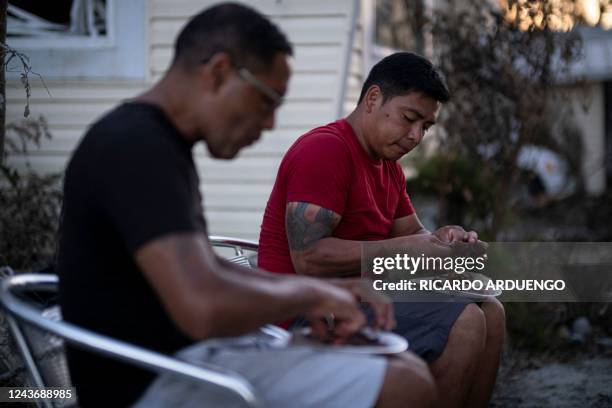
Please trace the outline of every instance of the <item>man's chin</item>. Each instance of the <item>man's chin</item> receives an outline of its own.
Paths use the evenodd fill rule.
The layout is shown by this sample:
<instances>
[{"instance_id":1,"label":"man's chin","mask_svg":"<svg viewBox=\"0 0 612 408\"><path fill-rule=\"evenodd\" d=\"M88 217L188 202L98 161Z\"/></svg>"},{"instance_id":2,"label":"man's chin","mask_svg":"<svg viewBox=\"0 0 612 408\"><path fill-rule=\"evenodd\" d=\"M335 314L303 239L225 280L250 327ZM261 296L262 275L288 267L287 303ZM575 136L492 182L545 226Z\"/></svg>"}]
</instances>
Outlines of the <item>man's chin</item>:
<instances>
[{"instance_id":1,"label":"man's chin","mask_svg":"<svg viewBox=\"0 0 612 408\"><path fill-rule=\"evenodd\" d=\"M404 153L398 153L390 154L384 157L384 160L391 161L397 161L399 160L407 154L408 152Z\"/></svg>"},{"instance_id":2,"label":"man's chin","mask_svg":"<svg viewBox=\"0 0 612 408\"><path fill-rule=\"evenodd\" d=\"M401 148L403 149L398 149L394 152L390 153L387 158L387 160L391 160L396 161L400 159L406 155L411 151L413 150L413 148L405 149Z\"/></svg>"},{"instance_id":3,"label":"man's chin","mask_svg":"<svg viewBox=\"0 0 612 408\"><path fill-rule=\"evenodd\" d=\"M211 148L209 145L208 149L209 153L213 158L217 159L228 160L232 159L236 157L239 151L239 149L217 149Z\"/></svg>"}]
</instances>

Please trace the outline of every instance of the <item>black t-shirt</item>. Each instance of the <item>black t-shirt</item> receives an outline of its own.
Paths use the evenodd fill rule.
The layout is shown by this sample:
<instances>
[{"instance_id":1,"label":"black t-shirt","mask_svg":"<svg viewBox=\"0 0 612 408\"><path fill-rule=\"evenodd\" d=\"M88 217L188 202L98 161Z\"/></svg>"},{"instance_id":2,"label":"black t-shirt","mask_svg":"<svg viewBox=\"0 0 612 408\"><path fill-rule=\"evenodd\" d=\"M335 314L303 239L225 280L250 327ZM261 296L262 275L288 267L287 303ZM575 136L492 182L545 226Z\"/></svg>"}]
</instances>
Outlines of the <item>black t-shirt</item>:
<instances>
[{"instance_id":1,"label":"black t-shirt","mask_svg":"<svg viewBox=\"0 0 612 408\"><path fill-rule=\"evenodd\" d=\"M170 233L185 232L206 232L199 189L199 180L192 156L192 146L183 139L176 128L159 108L145 103L127 103L120 106L93 125L80 143L71 160L66 173L57 270L60 277L60 302L65 320L106 335L165 353L171 353L191 343L190 339L174 324L134 261L133 255L143 244ZM68 360L72 378L82 406L121 407L134 402L155 376L151 372L68 347Z\"/></svg>"}]
</instances>

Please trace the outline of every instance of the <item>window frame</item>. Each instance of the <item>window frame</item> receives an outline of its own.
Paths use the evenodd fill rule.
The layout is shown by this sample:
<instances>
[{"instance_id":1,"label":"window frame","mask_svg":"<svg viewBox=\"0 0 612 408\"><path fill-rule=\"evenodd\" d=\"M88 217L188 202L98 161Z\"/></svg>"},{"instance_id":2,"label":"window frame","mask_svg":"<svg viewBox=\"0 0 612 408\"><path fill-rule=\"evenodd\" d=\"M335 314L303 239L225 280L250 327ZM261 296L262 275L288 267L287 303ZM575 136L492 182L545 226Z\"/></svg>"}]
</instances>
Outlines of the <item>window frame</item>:
<instances>
[{"instance_id":1,"label":"window frame","mask_svg":"<svg viewBox=\"0 0 612 408\"><path fill-rule=\"evenodd\" d=\"M49 36L34 36L23 38L8 37L8 27L7 29L7 42L12 48L32 50L53 48L54 49L97 49L112 48L115 44L115 33L116 29L115 18L115 12L116 0L106 0L106 15L105 19L106 25L106 34L102 37L96 37L73 35L55 35L51 32Z\"/></svg>"},{"instance_id":2,"label":"window frame","mask_svg":"<svg viewBox=\"0 0 612 408\"><path fill-rule=\"evenodd\" d=\"M362 0L362 22L364 29L364 35L363 58L364 78L374 65L385 57L394 53L402 51L403 50L382 45L376 42L376 0Z\"/></svg>"},{"instance_id":3,"label":"window frame","mask_svg":"<svg viewBox=\"0 0 612 408\"><path fill-rule=\"evenodd\" d=\"M32 71L41 75L44 79L131 80L146 81L148 77L148 42L149 30L148 14L149 0L133 0L127 1L107 0L107 33L104 37L62 36L51 35L45 38L7 38L8 45L22 53L29 58ZM15 80L19 78L20 71L18 66L16 70L7 70L7 79Z\"/></svg>"}]
</instances>

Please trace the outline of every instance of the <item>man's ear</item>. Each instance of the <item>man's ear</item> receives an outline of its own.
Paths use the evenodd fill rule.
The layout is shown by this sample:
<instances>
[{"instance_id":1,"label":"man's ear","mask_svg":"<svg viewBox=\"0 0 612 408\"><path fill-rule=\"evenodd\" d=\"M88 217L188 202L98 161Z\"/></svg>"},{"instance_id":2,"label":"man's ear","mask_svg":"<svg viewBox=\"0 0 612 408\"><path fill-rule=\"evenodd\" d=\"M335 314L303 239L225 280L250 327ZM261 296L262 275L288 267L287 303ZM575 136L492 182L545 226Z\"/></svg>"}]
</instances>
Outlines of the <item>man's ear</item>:
<instances>
[{"instance_id":1,"label":"man's ear","mask_svg":"<svg viewBox=\"0 0 612 408\"><path fill-rule=\"evenodd\" d=\"M363 100L365 109L367 113L371 113L375 107L379 107L381 105L383 98L382 91L378 85L372 85L367 90Z\"/></svg>"},{"instance_id":2,"label":"man's ear","mask_svg":"<svg viewBox=\"0 0 612 408\"><path fill-rule=\"evenodd\" d=\"M233 68L233 64L228 54L221 52L220 53L214 54L206 64L202 68L205 74L209 81L212 92L215 92L228 80L231 75Z\"/></svg>"}]
</instances>

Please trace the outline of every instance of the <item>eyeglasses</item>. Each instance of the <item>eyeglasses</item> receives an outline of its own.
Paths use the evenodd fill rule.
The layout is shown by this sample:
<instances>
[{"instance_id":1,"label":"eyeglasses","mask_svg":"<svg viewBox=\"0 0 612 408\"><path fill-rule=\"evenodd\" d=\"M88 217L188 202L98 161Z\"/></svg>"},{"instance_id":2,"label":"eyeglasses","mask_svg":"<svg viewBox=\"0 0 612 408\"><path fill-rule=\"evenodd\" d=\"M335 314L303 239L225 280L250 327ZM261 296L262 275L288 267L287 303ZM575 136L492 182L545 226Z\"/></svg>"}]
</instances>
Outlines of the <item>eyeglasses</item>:
<instances>
[{"instance_id":1,"label":"eyeglasses","mask_svg":"<svg viewBox=\"0 0 612 408\"><path fill-rule=\"evenodd\" d=\"M238 66L236 67L238 76L242 79L247 82L268 98L272 103L272 107L275 109L279 107L284 102L284 98L276 91L269 86L265 84L258 79L246 68ZM209 62L210 58L205 58L200 61L200 63L205 64Z\"/></svg>"},{"instance_id":2,"label":"eyeglasses","mask_svg":"<svg viewBox=\"0 0 612 408\"><path fill-rule=\"evenodd\" d=\"M242 67L238 67L237 72L238 76L247 82L268 98L272 103L274 108L279 107L284 101L283 97L276 91L269 86L265 84L258 79L246 68Z\"/></svg>"}]
</instances>

